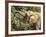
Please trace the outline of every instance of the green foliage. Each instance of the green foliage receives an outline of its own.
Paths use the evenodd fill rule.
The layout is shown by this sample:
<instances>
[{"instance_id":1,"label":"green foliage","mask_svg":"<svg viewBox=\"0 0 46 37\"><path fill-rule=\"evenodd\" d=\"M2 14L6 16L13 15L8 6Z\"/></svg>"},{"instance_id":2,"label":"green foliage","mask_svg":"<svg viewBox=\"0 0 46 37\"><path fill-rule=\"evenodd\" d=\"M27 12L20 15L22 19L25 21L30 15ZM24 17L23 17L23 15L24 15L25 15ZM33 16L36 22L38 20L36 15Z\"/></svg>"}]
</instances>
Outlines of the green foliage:
<instances>
[{"instance_id":1,"label":"green foliage","mask_svg":"<svg viewBox=\"0 0 46 37\"><path fill-rule=\"evenodd\" d=\"M30 6L32 7L28 6L30 7L26 6L12 6L11 9L12 7L12 11L26 11L30 10L31 11L35 11L40 12L41 11L40 7Z\"/></svg>"},{"instance_id":2,"label":"green foliage","mask_svg":"<svg viewBox=\"0 0 46 37\"><path fill-rule=\"evenodd\" d=\"M24 17L20 14L20 10L22 14L22 11L24 13L26 11L30 11L28 10L38 12L42 11L40 9L40 7L34 7L22 6L11 6L11 29L12 31L17 30L32 30L33 29L30 23L26 22L28 23L24 22L27 21L23 19ZM35 28L35 27L34 26L34 28Z\"/></svg>"}]
</instances>

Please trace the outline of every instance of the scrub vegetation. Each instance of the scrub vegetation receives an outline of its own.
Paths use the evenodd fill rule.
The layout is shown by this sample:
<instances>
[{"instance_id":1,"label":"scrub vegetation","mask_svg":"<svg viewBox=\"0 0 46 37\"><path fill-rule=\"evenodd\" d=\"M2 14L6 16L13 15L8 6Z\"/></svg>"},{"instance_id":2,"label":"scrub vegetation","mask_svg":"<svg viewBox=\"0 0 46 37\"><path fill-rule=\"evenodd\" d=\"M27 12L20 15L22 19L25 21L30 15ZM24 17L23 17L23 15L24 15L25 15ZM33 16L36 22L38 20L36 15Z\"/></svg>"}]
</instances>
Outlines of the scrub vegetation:
<instances>
[{"instance_id":1,"label":"scrub vegetation","mask_svg":"<svg viewBox=\"0 0 46 37\"><path fill-rule=\"evenodd\" d=\"M41 27L41 23L39 22L41 22L40 17L41 8L39 7L38 7L30 6L32 7L28 6L11 6L11 31L16 31L29 30L37 30L41 29L40 25Z\"/></svg>"}]
</instances>

